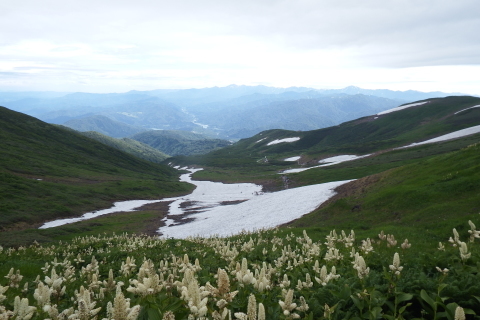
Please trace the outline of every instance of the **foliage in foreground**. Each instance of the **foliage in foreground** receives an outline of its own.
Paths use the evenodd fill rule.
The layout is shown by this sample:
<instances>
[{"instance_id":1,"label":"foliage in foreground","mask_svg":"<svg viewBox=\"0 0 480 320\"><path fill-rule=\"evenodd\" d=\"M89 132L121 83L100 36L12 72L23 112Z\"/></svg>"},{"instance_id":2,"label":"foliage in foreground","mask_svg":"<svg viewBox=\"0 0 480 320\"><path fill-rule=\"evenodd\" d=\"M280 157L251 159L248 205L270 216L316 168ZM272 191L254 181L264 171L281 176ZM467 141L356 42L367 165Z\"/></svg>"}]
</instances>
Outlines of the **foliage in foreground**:
<instances>
[{"instance_id":1,"label":"foliage in foreground","mask_svg":"<svg viewBox=\"0 0 480 320\"><path fill-rule=\"evenodd\" d=\"M181 240L125 235L80 237L71 241L48 246L35 245L0 250L0 273L5 275L0 279L0 319L237 319L242 320L283 319L460 319L480 314L480 248L477 240L480 236L473 222L469 221L470 230L461 235L454 229L451 238L442 243L432 244L430 252L420 252L406 239L395 239L394 235L381 233L374 239L357 240L353 231L349 233L331 231L323 241L315 242L305 232L300 236L290 233L283 236L279 230L269 230L227 238L193 238Z\"/></svg>"}]
</instances>

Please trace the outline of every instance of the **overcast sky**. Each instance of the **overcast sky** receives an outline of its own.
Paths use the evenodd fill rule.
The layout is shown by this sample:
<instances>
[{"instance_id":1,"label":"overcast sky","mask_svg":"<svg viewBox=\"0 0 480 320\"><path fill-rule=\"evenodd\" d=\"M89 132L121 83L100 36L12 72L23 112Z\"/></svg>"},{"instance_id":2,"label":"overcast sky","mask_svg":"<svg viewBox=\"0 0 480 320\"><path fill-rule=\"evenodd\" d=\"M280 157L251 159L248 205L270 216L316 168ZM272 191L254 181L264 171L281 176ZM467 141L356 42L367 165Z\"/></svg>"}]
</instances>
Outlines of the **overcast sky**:
<instances>
[{"instance_id":1,"label":"overcast sky","mask_svg":"<svg viewBox=\"0 0 480 320\"><path fill-rule=\"evenodd\" d=\"M288 0L56 0L1 0L0 5L0 91L37 90L98 92L119 92L168 88L197 88L230 85L306 86L316 88L341 88L351 85L367 88L382 88L401 90L460 92L480 95L480 0Z\"/></svg>"}]
</instances>

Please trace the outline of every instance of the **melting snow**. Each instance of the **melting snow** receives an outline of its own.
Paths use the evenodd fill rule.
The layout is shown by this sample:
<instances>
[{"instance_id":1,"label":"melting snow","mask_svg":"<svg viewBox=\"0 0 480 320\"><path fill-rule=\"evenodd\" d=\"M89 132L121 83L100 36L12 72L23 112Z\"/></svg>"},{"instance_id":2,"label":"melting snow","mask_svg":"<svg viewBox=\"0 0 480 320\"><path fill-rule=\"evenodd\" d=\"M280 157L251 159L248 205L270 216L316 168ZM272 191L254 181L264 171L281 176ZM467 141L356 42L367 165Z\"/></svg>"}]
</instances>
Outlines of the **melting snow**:
<instances>
[{"instance_id":1,"label":"melting snow","mask_svg":"<svg viewBox=\"0 0 480 320\"><path fill-rule=\"evenodd\" d=\"M288 158L287 158L282 161L296 161L300 159L302 157L300 156L296 156Z\"/></svg>"},{"instance_id":2,"label":"melting snow","mask_svg":"<svg viewBox=\"0 0 480 320\"><path fill-rule=\"evenodd\" d=\"M151 203L159 202L163 200L133 200L127 201L115 202L113 207L107 209L90 212L86 213L80 217L76 218L61 219L45 223L38 229L45 229L50 228L81 221L91 219L103 215L111 213L120 212L130 212L144 205Z\"/></svg>"},{"instance_id":3,"label":"melting snow","mask_svg":"<svg viewBox=\"0 0 480 320\"><path fill-rule=\"evenodd\" d=\"M479 108L480 106L480 105L475 105L477 106L474 106L461 110L454 113L455 114L457 114L464 111L474 108Z\"/></svg>"},{"instance_id":4,"label":"melting snow","mask_svg":"<svg viewBox=\"0 0 480 320\"><path fill-rule=\"evenodd\" d=\"M256 143L258 143L268 138L265 138L267 137L263 138L255 142Z\"/></svg>"},{"instance_id":5,"label":"melting snow","mask_svg":"<svg viewBox=\"0 0 480 320\"><path fill-rule=\"evenodd\" d=\"M405 109L411 107L425 104L429 102L430 101L426 101L424 102L414 103L400 106L398 107L383 111L379 113L377 113L377 115L381 115L386 114L397 111Z\"/></svg>"},{"instance_id":6,"label":"melting snow","mask_svg":"<svg viewBox=\"0 0 480 320\"><path fill-rule=\"evenodd\" d=\"M285 170L279 173L281 174L296 173L315 168L334 165L337 164L348 161L350 161L370 156L370 154L360 156L352 155L341 155L323 159L318 162L323 164L315 166L314 166L306 168L298 168Z\"/></svg>"},{"instance_id":7,"label":"melting snow","mask_svg":"<svg viewBox=\"0 0 480 320\"><path fill-rule=\"evenodd\" d=\"M319 159L319 163L325 163L321 166L328 166L333 165L344 162L362 158L370 156L370 154L365 155L360 156L352 155L341 155L327 158L320 160Z\"/></svg>"},{"instance_id":8,"label":"melting snow","mask_svg":"<svg viewBox=\"0 0 480 320\"><path fill-rule=\"evenodd\" d=\"M480 132L480 125L477 125L472 127L460 130L447 134L431 139L422 142L414 143L413 143L409 145L397 148L395 149L400 149L404 148L413 147L419 145L420 145L439 142L458 138L478 133Z\"/></svg>"},{"instance_id":9,"label":"melting snow","mask_svg":"<svg viewBox=\"0 0 480 320\"><path fill-rule=\"evenodd\" d=\"M259 229L273 227L286 223L312 211L335 194L333 189L350 181L328 182L327 183L284 190L277 192L257 195L247 194L256 188L252 186L245 186L222 184L222 188L244 188L249 191L245 195L246 201L235 205L204 207L202 212L187 216L187 218L193 217L194 221L178 225L172 225L170 220L166 220L170 225L160 228L159 232L165 237L183 238L196 235L205 236L211 236L216 235L227 236L244 231L253 231ZM198 189L208 191L212 182L189 180L198 187L191 196L184 197L183 201L203 201L201 196L205 194L195 191ZM171 214L179 214L179 204L172 204ZM216 192L211 192L211 196L219 196Z\"/></svg>"},{"instance_id":10,"label":"melting snow","mask_svg":"<svg viewBox=\"0 0 480 320\"><path fill-rule=\"evenodd\" d=\"M281 143L288 142L286 143L294 142L300 140L300 137L293 137L291 138L287 138L274 140L268 143L267 146L276 144Z\"/></svg>"}]
</instances>

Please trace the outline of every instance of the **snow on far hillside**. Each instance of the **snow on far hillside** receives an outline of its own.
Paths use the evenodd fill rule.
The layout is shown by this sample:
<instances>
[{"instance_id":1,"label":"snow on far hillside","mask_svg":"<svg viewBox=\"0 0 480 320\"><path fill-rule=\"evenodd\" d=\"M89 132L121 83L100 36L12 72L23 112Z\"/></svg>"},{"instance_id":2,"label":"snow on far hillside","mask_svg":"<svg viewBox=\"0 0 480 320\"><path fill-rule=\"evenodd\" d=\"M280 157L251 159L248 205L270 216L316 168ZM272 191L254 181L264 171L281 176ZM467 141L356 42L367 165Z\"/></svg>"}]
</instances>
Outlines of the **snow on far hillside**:
<instances>
[{"instance_id":1,"label":"snow on far hillside","mask_svg":"<svg viewBox=\"0 0 480 320\"><path fill-rule=\"evenodd\" d=\"M352 155L341 155L323 159L318 161L320 162L318 163L323 163L322 167L323 166L328 166L344 162L353 160L370 156L370 154L365 155L360 156Z\"/></svg>"},{"instance_id":2,"label":"snow on far hillside","mask_svg":"<svg viewBox=\"0 0 480 320\"><path fill-rule=\"evenodd\" d=\"M302 216L312 211L335 194L333 189L350 181L339 181L289 189L271 193L267 193L255 196L244 202L235 205L219 206L214 207L202 212L187 216L190 218L194 218L194 220L184 224L161 227L159 230L163 237L183 238L197 235L206 237L215 235L224 236L228 236L239 233L243 231L252 231L264 228L271 228L289 222ZM196 184L202 181L192 181Z\"/></svg>"},{"instance_id":3,"label":"snow on far hillside","mask_svg":"<svg viewBox=\"0 0 480 320\"><path fill-rule=\"evenodd\" d=\"M397 148L395 149L400 149L404 148L413 147L419 145L420 145L439 142L458 138L478 133L480 132L480 125L477 125L472 127L460 130L447 134L431 139L424 141Z\"/></svg>"},{"instance_id":4,"label":"snow on far hillside","mask_svg":"<svg viewBox=\"0 0 480 320\"><path fill-rule=\"evenodd\" d=\"M287 158L282 161L296 161L300 159L302 157L300 156L296 156L288 158Z\"/></svg>"},{"instance_id":5,"label":"snow on far hillside","mask_svg":"<svg viewBox=\"0 0 480 320\"><path fill-rule=\"evenodd\" d=\"M377 115L381 115L386 114L397 111L405 109L411 107L425 104L429 102L430 101L425 101L423 102L415 103L404 105L398 107L383 111L379 113L377 113Z\"/></svg>"},{"instance_id":6,"label":"snow on far hillside","mask_svg":"<svg viewBox=\"0 0 480 320\"><path fill-rule=\"evenodd\" d=\"M258 143L268 138L265 138L267 137L263 138L255 142L256 143Z\"/></svg>"},{"instance_id":7,"label":"snow on far hillside","mask_svg":"<svg viewBox=\"0 0 480 320\"><path fill-rule=\"evenodd\" d=\"M323 164L315 166L314 166L306 168L298 168L285 170L279 173L281 174L296 173L315 168L334 165L337 164L348 161L350 161L370 156L370 154L360 156L352 155L341 155L323 159L318 162Z\"/></svg>"},{"instance_id":8,"label":"snow on far hillside","mask_svg":"<svg viewBox=\"0 0 480 320\"><path fill-rule=\"evenodd\" d=\"M300 140L300 137L294 137L290 138L287 138L274 140L268 143L267 146L285 142L286 143L294 142Z\"/></svg>"},{"instance_id":9,"label":"snow on far hillside","mask_svg":"<svg viewBox=\"0 0 480 320\"><path fill-rule=\"evenodd\" d=\"M475 105L477 106L474 106L461 110L454 113L455 114L457 114L470 109L475 108L479 108L480 106L480 105Z\"/></svg>"}]
</instances>

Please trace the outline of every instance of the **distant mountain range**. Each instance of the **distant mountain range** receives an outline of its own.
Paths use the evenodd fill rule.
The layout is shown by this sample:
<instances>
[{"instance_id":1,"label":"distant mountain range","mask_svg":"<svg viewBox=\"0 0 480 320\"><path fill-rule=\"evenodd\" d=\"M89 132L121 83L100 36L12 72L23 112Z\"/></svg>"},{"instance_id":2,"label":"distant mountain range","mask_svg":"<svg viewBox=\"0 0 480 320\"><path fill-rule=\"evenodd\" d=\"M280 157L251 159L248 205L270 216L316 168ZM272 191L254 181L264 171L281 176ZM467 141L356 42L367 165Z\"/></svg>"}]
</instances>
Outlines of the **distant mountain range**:
<instances>
[{"instance_id":1,"label":"distant mountain range","mask_svg":"<svg viewBox=\"0 0 480 320\"><path fill-rule=\"evenodd\" d=\"M301 132L297 131L275 129L262 132L249 138L243 139L228 147L210 153L201 157L185 157L173 158L168 160L179 165L198 165L204 167L214 167L223 168L229 166L241 168L270 166L277 169L297 164L282 160L294 156L301 156L303 165L311 165L318 164L318 160L332 156L346 154L365 155L392 149L433 138L459 130L480 125L480 98L468 96L452 96L452 97L428 99L398 111L381 114L374 114L337 125L315 130ZM469 143L478 142L478 135L472 136L473 140L463 139ZM275 141L287 141L293 139L291 143L275 143ZM264 164L261 160L268 158L269 165ZM412 158L416 156L413 151L409 156Z\"/></svg>"},{"instance_id":2,"label":"distant mountain range","mask_svg":"<svg viewBox=\"0 0 480 320\"><path fill-rule=\"evenodd\" d=\"M96 131L113 137L122 138L153 129L190 131L210 137L234 140L249 137L267 129L310 130L336 125L346 121L373 114L412 101L458 94L435 92L372 90L355 87L348 87L343 89L321 90L302 87L278 88L262 86L232 86L198 89L137 91L122 93L99 94L89 93L73 93L63 94L55 92L0 92L0 105L38 118L46 122L65 125L80 131Z\"/></svg>"}]
</instances>

